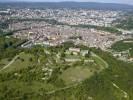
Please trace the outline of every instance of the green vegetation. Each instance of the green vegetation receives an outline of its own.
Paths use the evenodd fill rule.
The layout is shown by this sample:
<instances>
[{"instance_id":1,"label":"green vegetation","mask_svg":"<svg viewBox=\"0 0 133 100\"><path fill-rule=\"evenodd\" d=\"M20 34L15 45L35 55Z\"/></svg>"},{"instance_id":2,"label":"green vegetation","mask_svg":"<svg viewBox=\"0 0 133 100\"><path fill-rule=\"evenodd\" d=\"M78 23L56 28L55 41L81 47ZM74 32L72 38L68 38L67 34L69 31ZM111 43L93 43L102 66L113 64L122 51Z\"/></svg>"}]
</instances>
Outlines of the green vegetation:
<instances>
[{"instance_id":1,"label":"green vegetation","mask_svg":"<svg viewBox=\"0 0 133 100\"><path fill-rule=\"evenodd\" d=\"M108 68L108 63L102 59L100 59L102 58L92 52L92 57L98 66L99 65L102 69L107 68Z\"/></svg>"},{"instance_id":2,"label":"green vegetation","mask_svg":"<svg viewBox=\"0 0 133 100\"><path fill-rule=\"evenodd\" d=\"M19 55L11 65L7 68L5 72L17 71L28 67L29 66L35 65L34 64L34 56L30 54L26 54L23 52L19 54ZM19 68L18 66L19 64Z\"/></svg>"},{"instance_id":3,"label":"green vegetation","mask_svg":"<svg viewBox=\"0 0 133 100\"><path fill-rule=\"evenodd\" d=\"M64 80L66 84L71 84L75 82L78 82L79 80L79 82L84 80L90 77L94 74L94 71L92 71L96 69L93 69L88 66L89 68L81 66L79 67L73 67L69 68L63 72L61 76L60 77Z\"/></svg>"},{"instance_id":4,"label":"green vegetation","mask_svg":"<svg viewBox=\"0 0 133 100\"><path fill-rule=\"evenodd\" d=\"M7 29L8 27L9 22L7 21L0 21L0 29Z\"/></svg>"},{"instance_id":5,"label":"green vegetation","mask_svg":"<svg viewBox=\"0 0 133 100\"><path fill-rule=\"evenodd\" d=\"M133 89L132 85L133 81L132 79L133 71L133 64L127 63L120 61L116 60L111 54L104 52L99 49L92 49L93 53L94 52L104 59L109 65L109 67L105 70L100 73L101 74L96 74L92 77L91 78L86 80L81 84L80 84L76 87L75 87L61 91L55 92L57 93L51 94L50 96L46 97L51 100L61 100L64 98L66 98L70 100L85 100L89 98L91 100L132 100L133 98Z\"/></svg>"},{"instance_id":6,"label":"green vegetation","mask_svg":"<svg viewBox=\"0 0 133 100\"><path fill-rule=\"evenodd\" d=\"M21 40L10 37L7 36L7 37L0 36L0 59L7 58L12 58L13 57L21 51L21 49L16 48L21 45L20 44L24 42L25 41Z\"/></svg>"},{"instance_id":7,"label":"green vegetation","mask_svg":"<svg viewBox=\"0 0 133 100\"><path fill-rule=\"evenodd\" d=\"M124 13L124 15L122 15L120 19L117 19L117 20L113 22L114 26L118 28L128 30L132 30L133 28L133 12L131 11Z\"/></svg>"},{"instance_id":8,"label":"green vegetation","mask_svg":"<svg viewBox=\"0 0 133 100\"><path fill-rule=\"evenodd\" d=\"M124 51L129 50L130 54L130 56L132 56L133 58L133 39L125 39L127 40L122 40L117 42L114 44L113 44L111 48L116 51L120 52Z\"/></svg>"},{"instance_id":9,"label":"green vegetation","mask_svg":"<svg viewBox=\"0 0 133 100\"><path fill-rule=\"evenodd\" d=\"M76 46L73 44L68 42L63 44L63 45L55 47L50 47L34 46L31 48L24 49L20 48L17 47L19 46L14 46L18 40L11 37L5 38L7 37L1 37L1 41L0 41L2 48L6 43L6 45L2 54L6 53L9 54L5 56L1 56L0 65L1 65L0 74L0 99L4 99L3 98L8 100L9 98L16 99L22 99L29 100L27 99L35 100L40 98L41 99L42 97L47 98L49 92L62 89L66 89L67 87L71 87L71 84L76 84L74 85L75 87L78 82L81 82L89 78L95 74L95 73L99 73L102 69L103 71L103 66L98 65L101 60L97 59L96 64L94 60L94 59L88 56L83 56L79 54L77 55L64 53L71 47L78 47L82 49L89 49L88 47L82 46ZM66 63L65 58L69 59L69 57L73 59L77 58L78 56L81 61L77 62L76 61L72 62L67 62ZM14 51L12 55L13 56L7 56L10 55L8 51L5 50L7 49L11 49L16 50L18 52ZM74 82L73 79L68 78L72 77L76 80ZM1 92L4 91L6 92Z\"/></svg>"},{"instance_id":10,"label":"green vegetation","mask_svg":"<svg viewBox=\"0 0 133 100\"><path fill-rule=\"evenodd\" d=\"M133 80L132 78L133 74L133 63L128 63L120 61L114 58L110 53L104 52L100 49L90 48L80 45L81 46L76 46L70 42L65 43L60 46L54 47L50 47L34 46L31 48L27 48L23 49L18 46L14 46L19 40L11 37L1 37L0 45L1 51L3 49L1 56L0 63L1 68L0 71L0 100L43 100L41 99L48 100L61 100L65 99L72 100L88 100L86 99L93 100L133 100L133 86L132 88ZM76 54L69 53L69 48L71 47L80 48L84 50L90 50L89 56L83 56L78 53ZM73 59L77 58L81 60L79 61L69 62L65 61L66 57L68 60L69 58ZM5 69L1 70L5 65L9 65ZM14 52L9 51L13 50Z\"/></svg>"},{"instance_id":11,"label":"green vegetation","mask_svg":"<svg viewBox=\"0 0 133 100\"><path fill-rule=\"evenodd\" d=\"M130 17L130 16L125 19L118 21L118 24L115 26L122 29L131 30L133 29L133 17L132 16Z\"/></svg>"}]
</instances>

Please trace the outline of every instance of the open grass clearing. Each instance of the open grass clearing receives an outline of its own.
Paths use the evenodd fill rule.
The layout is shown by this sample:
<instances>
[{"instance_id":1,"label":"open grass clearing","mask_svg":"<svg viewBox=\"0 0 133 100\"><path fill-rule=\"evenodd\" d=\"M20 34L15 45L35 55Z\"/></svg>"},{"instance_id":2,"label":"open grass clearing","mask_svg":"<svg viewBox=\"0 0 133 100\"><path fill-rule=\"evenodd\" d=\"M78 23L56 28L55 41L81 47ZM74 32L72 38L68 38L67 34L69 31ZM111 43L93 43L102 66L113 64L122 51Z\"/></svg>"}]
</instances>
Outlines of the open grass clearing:
<instances>
[{"instance_id":1,"label":"open grass clearing","mask_svg":"<svg viewBox=\"0 0 133 100\"><path fill-rule=\"evenodd\" d=\"M65 58L70 59L81 59L83 57L79 55L66 55Z\"/></svg>"},{"instance_id":2,"label":"open grass clearing","mask_svg":"<svg viewBox=\"0 0 133 100\"><path fill-rule=\"evenodd\" d=\"M94 75L95 72L99 72L108 67L108 65L102 58L97 55L93 53L91 53L91 57L90 60L94 60L93 64L92 62L88 62L88 64L77 66L71 67L65 70L60 77L60 78L64 80L66 84L71 84L77 82L79 82L91 77L93 75Z\"/></svg>"},{"instance_id":3,"label":"open grass clearing","mask_svg":"<svg viewBox=\"0 0 133 100\"><path fill-rule=\"evenodd\" d=\"M92 73L89 68L85 67L72 67L64 71L60 77L60 78L64 80L66 84L72 84L73 83L82 81L88 78L93 75L93 71Z\"/></svg>"},{"instance_id":4,"label":"open grass clearing","mask_svg":"<svg viewBox=\"0 0 133 100\"><path fill-rule=\"evenodd\" d=\"M10 62L7 58L0 60L0 69L1 69L5 66Z\"/></svg>"},{"instance_id":5,"label":"open grass clearing","mask_svg":"<svg viewBox=\"0 0 133 100\"><path fill-rule=\"evenodd\" d=\"M23 52L21 53L20 53L16 60L10 65L9 66L9 67L3 70L6 72L15 71L25 68L29 66L32 66L34 63L28 59L30 59L30 58L34 59L34 56L30 54L26 54Z\"/></svg>"}]
</instances>

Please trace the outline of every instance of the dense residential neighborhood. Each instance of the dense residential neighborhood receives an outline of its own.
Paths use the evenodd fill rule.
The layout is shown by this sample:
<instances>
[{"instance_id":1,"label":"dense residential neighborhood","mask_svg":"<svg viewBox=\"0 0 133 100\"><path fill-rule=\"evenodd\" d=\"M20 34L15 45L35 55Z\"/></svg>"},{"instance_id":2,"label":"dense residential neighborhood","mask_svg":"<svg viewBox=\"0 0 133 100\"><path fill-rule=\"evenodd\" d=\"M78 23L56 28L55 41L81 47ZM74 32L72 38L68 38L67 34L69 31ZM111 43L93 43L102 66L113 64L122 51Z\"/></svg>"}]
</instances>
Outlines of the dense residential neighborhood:
<instances>
[{"instance_id":1,"label":"dense residential neighborhood","mask_svg":"<svg viewBox=\"0 0 133 100\"><path fill-rule=\"evenodd\" d=\"M8 9L2 12L6 13L10 13L10 15L8 15L4 16L4 20L8 19L10 23L9 24L9 30L13 30L11 31L17 30L19 30L14 33L14 38L28 39L27 45L31 46L40 44L43 45L56 46L62 43L70 40L75 42L75 44L83 44L87 46L94 47L99 47L104 50L109 47L115 42L121 40L126 39L131 37L132 33L125 30L119 29L118 30L122 32L123 35L117 35L114 31L112 35L110 31L105 31L97 29L94 27L89 28L87 27L80 27L80 25L90 25L100 27L112 27L112 24L114 20L120 19L124 12L120 11L116 11L106 10L108 11L100 10L96 10L78 9L80 10L69 9L63 8L65 9L43 9L45 10L37 9L30 9L24 8L26 9ZM79 39L77 38L71 39L71 37L82 37ZM2 20L3 16L1 16Z\"/></svg>"}]
</instances>

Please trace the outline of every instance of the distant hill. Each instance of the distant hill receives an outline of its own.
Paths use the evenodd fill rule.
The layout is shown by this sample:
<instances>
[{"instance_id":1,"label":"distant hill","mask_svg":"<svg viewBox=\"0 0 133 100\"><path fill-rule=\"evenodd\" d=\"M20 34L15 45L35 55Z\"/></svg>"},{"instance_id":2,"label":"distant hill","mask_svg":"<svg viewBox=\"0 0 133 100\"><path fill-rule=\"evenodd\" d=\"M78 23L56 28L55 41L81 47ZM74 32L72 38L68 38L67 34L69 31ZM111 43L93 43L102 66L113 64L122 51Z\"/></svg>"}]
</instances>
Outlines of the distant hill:
<instances>
[{"instance_id":1,"label":"distant hill","mask_svg":"<svg viewBox=\"0 0 133 100\"><path fill-rule=\"evenodd\" d=\"M0 5L0 7L6 7L11 8L9 7L20 8L73 8L77 9L79 8L90 9L94 9L109 10L133 10L133 6L131 5L122 4L108 3L103 3L87 2L1 2Z\"/></svg>"}]
</instances>

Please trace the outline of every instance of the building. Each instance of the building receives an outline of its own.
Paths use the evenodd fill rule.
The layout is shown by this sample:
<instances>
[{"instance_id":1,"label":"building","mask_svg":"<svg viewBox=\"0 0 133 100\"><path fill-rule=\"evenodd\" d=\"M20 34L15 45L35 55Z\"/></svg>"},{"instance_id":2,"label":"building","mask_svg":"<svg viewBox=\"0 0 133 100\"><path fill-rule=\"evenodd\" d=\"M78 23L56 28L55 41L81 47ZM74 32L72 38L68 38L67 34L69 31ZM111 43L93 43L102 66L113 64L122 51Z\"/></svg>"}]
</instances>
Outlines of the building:
<instances>
[{"instance_id":1,"label":"building","mask_svg":"<svg viewBox=\"0 0 133 100\"><path fill-rule=\"evenodd\" d=\"M80 53L80 48L69 48L69 52L75 55L79 55L77 54Z\"/></svg>"},{"instance_id":2,"label":"building","mask_svg":"<svg viewBox=\"0 0 133 100\"><path fill-rule=\"evenodd\" d=\"M89 50L81 50L80 54L83 56L87 56L85 55L89 54Z\"/></svg>"},{"instance_id":3,"label":"building","mask_svg":"<svg viewBox=\"0 0 133 100\"><path fill-rule=\"evenodd\" d=\"M69 51L72 52L78 52L79 53L80 52L80 48L69 48Z\"/></svg>"}]
</instances>

